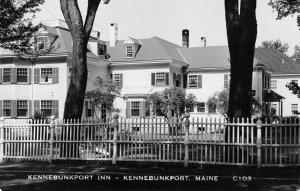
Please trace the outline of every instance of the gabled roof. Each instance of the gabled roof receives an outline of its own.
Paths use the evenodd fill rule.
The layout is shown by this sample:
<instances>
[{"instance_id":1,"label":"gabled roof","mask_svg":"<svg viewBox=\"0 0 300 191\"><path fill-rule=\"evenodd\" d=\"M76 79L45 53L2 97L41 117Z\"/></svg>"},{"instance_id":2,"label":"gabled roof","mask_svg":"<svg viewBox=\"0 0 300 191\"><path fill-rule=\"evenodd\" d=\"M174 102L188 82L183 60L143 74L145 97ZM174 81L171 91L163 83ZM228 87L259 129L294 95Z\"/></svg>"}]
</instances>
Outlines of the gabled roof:
<instances>
[{"instance_id":1,"label":"gabled roof","mask_svg":"<svg viewBox=\"0 0 300 191\"><path fill-rule=\"evenodd\" d=\"M179 50L184 57L188 64L190 69L210 68L213 69L226 68L230 68L230 61L229 63L230 58L228 46L214 46L210 47L206 47L186 48L180 48ZM272 74L300 74L300 64L275 49L269 48L256 48L254 58L254 66L264 66L272 70ZM285 62L282 65L282 60Z\"/></svg>"},{"instance_id":2,"label":"gabled roof","mask_svg":"<svg viewBox=\"0 0 300 191\"><path fill-rule=\"evenodd\" d=\"M108 47L108 55L110 56L110 60L114 62L122 62L141 61L145 61L166 60L174 60L185 63L184 59L180 54L178 51L179 46L169 42L157 37L151 37L153 38L145 39L141 39L137 40L141 43L141 46L136 54L135 58L129 58L131 59L126 58L125 51L125 45L123 40L117 42L115 46L116 47Z\"/></svg>"}]
</instances>

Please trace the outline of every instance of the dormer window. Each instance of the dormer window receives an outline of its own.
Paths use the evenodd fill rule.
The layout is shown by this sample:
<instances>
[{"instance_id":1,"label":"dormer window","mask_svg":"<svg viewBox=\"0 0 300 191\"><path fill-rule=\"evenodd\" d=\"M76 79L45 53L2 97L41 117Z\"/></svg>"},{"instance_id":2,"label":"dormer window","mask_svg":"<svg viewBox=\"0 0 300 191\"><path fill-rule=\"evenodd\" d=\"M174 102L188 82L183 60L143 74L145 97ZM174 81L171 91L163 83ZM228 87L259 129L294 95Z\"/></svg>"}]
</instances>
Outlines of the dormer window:
<instances>
[{"instance_id":1,"label":"dormer window","mask_svg":"<svg viewBox=\"0 0 300 191\"><path fill-rule=\"evenodd\" d=\"M106 54L106 45L104 44L98 43L98 48L97 52L98 56L105 56Z\"/></svg>"},{"instance_id":2,"label":"dormer window","mask_svg":"<svg viewBox=\"0 0 300 191\"><path fill-rule=\"evenodd\" d=\"M126 48L126 58L134 58L134 46L132 45L127 45Z\"/></svg>"},{"instance_id":3,"label":"dormer window","mask_svg":"<svg viewBox=\"0 0 300 191\"><path fill-rule=\"evenodd\" d=\"M39 50L44 50L49 48L49 38L47 37L37 37L37 46Z\"/></svg>"}]
</instances>

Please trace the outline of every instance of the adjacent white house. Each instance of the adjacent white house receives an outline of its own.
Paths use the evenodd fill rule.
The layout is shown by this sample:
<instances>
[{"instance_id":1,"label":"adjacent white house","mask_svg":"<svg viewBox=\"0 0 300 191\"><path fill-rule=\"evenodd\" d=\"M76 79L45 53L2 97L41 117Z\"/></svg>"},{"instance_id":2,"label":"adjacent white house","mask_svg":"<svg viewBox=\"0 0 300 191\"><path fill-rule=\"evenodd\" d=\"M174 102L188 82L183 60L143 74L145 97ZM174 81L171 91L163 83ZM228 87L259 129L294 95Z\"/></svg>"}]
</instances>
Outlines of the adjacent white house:
<instances>
[{"instance_id":1,"label":"adjacent white house","mask_svg":"<svg viewBox=\"0 0 300 191\"><path fill-rule=\"evenodd\" d=\"M46 49L51 45L57 48L51 55L41 56L34 60L28 60L16 57L11 51L0 49L0 115L9 118L32 118L36 112L46 116L56 115L56 117L63 118L64 106L67 92L69 76L72 71L71 54L72 56L72 38L64 22L58 21L45 23L45 27L35 36L38 42L37 46L41 49ZM88 67L88 83L87 90L94 89L92 81L98 76L106 77L108 69L108 62L105 57L106 53L100 50L106 45L103 41L99 40L99 34L90 38L89 46L91 51L87 53Z\"/></svg>"},{"instance_id":2,"label":"adjacent white house","mask_svg":"<svg viewBox=\"0 0 300 191\"><path fill-rule=\"evenodd\" d=\"M154 92L161 91L168 87L178 87L183 89L187 94L191 93L195 95L200 103L191 110L192 116L213 116L218 115L215 110L207 107L207 100L216 93L228 88L230 83L230 58L227 46L206 47L205 38L203 38L203 47L189 47L189 31L185 29L182 33L182 47L157 37L145 39L137 39L130 37L124 40L118 40L118 25L114 22L110 27L110 40L106 42L100 40L100 33L93 31L88 44L88 76L87 91L93 90L95 86L93 82L98 76L104 79L108 76L122 85L121 95L117 97L113 107L119 109L121 118L154 116L155 112L150 111L146 103L147 97ZM1 49L0 56L0 115L9 118L27 118L32 117L36 111L47 116L54 115L62 119L70 74L72 70L71 56L72 52L72 39L66 25L62 20L44 22L45 28L36 36L39 48L46 48L51 45L58 48L51 55L41 56L33 62L28 60L19 59L9 51ZM257 48L255 51L252 92L257 99L264 103L263 114L273 114L286 116L292 115L294 110L298 110L299 99L286 88L286 84L292 80L300 80L300 65L276 50ZM84 106L83 117L92 117L92 104L87 100Z\"/></svg>"}]
</instances>

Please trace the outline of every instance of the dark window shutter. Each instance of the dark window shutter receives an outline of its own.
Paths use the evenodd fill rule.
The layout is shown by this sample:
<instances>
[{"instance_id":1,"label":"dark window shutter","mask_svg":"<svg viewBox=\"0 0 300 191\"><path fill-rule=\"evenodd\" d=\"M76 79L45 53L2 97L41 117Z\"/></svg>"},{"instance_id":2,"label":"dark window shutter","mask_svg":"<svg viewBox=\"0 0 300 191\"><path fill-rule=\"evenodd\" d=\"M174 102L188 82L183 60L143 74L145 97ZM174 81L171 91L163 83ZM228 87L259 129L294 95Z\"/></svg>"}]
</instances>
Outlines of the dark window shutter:
<instances>
[{"instance_id":1,"label":"dark window shutter","mask_svg":"<svg viewBox=\"0 0 300 191\"><path fill-rule=\"evenodd\" d=\"M166 85L169 85L169 73L165 73L165 81Z\"/></svg>"},{"instance_id":2,"label":"dark window shutter","mask_svg":"<svg viewBox=\"0 0 300 191\"><path fill-rule=\"evenodd\" d=\"M34 113L38 113L41 114L40 105L40 100L34 100Z\"/></svg>"},{"instance_id":3,"label":"dark window shutter","mask_svg":"<svg viewBox=\"0 0 300 191\"><path fill-rule=\"evenodd\" d=\"M151 73L151 85L154 86L155 86L155 73Z\"/></svg>"},{"instance_id":4,"label":"dark window shutter","mask_svg":"<svg viewBox=\"0 0 300 191\"><path fill-rule=\"evenodd\" d=\"M187 88L187 75L185 73L183 76L183 88Z\"/></svg>"},{"instance_id":5,"label":"dark window shutter","mask_svg":"<svg viewBox=\"0 0 300 191\"><path fill-rule=\"evenodd\" d=\"M120 74L120 86L123 86L123 74Z\"/></svg>"},{"instance_id":6,"label":"dark window shutter","mask_svg":"<svg viewBox=\"0 0 300 191\"><path fill-rule=\"evenodd\" d=\"M56 115L55 116L57 119L59 116L59 101L57 100L53 100L52 103L52 115Z\"/></svg>"},{"instance_id":7,"label":"dark window shutter","mask_svg":"<svg viewBox=\"0 0 300 191\"><path fill-rule=\"evenodd\" d=\"M141 101L140 104L140 117L145 117L146 115L146 101Z\"/></svg>"},{"instance_id":8,"label":"dark window shutter","mask_svg":"<svg viewBox=\"0 0 300 191\"><path fill-rule=\"evenodd\" d=\"M31 68L28 68L28 83L31 84L32 82L32 73Z\"/></svg>"},{"instance_id":9,"label":"dark window shutter","mask_svg":"<svg viewBox=\"0 0 300 191\"><path fill-rule=\"evenodd\" d=\"M2 100L0 100L0 117L4 116L3 115L3 109L2 104Z\"/></svg>"},{"instance_id":10,"label":"dark window shutter","mask_svg":"<svg viewBox=\"0 0 300 191\"><path fill-rule=\"evenodd\" d=\"M110 79L113 80L113 74L110 74Z\"/></svg>"},{"instance_id":11,"label":"dark window shutter","mask_svg":"<svg viewBox=\"0 0 300 191\"><path fill-rule=\"evenodd\" d=\"M202 75L198 75L198 88L202 88Z\"/></svg>"},{"instance_id":12,"label":"dark window shutter","mask_svg":"<svg viewBox=\"0 0 300 191\"><path fill-rule=\"evenodd\" d=\"M178 87L181 87L181 74L178 74L177 79L178 77L179 85Z\"/></svg>"},{"instance_id":13,"label":"dark window shutter","mask_svg":"<svg viewBox=\"0 0 300 191\"><path fill-rule=\"evenodd\" d=\"M53 71L52 70L53 74L53 81L51 82L56 83L60 82L59 81L59 68L58 69L57 67L52 69Z\"/></svg>"},{"instance_id":14,"label":"dark window shutter","mask_svg":"<svg viewBox=\"0 0 300 191\"><path fill-rule=\"evenodd\" d=\"M2 68L0 68L0 85L2 82Z\"/></svg>"},{"instance_id":15,"label":"dark window shutter","mask_svg":"<svg viewBox=\"0 0 300 191\"><path fill-rule=\"evenodd\" d=\"M30 100L28 100L28 117L32 117L33 116L32 111L32 101Z\"/></svg>"},{"instance_id":16,"label":"dark window shutter","mask_svg":"<svg viewBox=\"0 0 300 191\"><path fill-rule=\"evenodd\" d=\"M176 73L173 73L173 86L176 87Z\"/></svg>"},{"instance_id":17,"label":"dark window shutter","mask_svg":"<svg viewBox=\"0 0 300 191\"><path fill-rule=\"evenodd\" d=\"M11 68L11 83L17 83L17 68Z\"/></svg>"},{"instance_id":18,"label":"dark window shutter","mask_svg":"<svg viewBox=\"0 0 300 191\"><path fill-rule=\"evenodd\" d=\"M40 82L40 68L35 68L34 71L34 82L35 84L39 84Z\"/></svg>"},{"instance_id":19,"label":"dark window shutter","mask_svg":"<svg viewBox=\"0 0 300 191\"><path fill-rule=\"evenodd\" d=\"M130 109L131 111L130 106L130 101L126 101L126 118L130 118L131 116L131 114Z\"/></svg>"},{"instance_id":20,"label":"dark window shutter","mask_svg":"<svg viewBox=\"0 0 300 191\"><path fill-rule=\"evenodd\" d=\"M104 59L106 57L107 51L107 47L108 46L104 45Z\"/></svg>"},{"instance_id":21,"label":"dark window shutter","mask_svg":"<svg viewBox=\"0 0 300 191\"><path fill-rule=\"evenodd\" d=\"M17 117L17 100L12 100L12 117Z\"/></svg>"}]
</instances>

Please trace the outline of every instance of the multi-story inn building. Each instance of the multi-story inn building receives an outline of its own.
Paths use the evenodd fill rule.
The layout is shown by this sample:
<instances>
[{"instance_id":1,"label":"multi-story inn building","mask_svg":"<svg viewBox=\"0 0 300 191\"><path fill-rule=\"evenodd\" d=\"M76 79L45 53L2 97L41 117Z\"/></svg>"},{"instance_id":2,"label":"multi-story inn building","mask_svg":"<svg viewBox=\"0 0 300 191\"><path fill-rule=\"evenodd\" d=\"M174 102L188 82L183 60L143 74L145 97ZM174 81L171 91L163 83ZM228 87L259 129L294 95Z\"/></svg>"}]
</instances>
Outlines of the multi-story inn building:
<instances>
[{"instance_id":1,"label":"multi-story inn building","mask_svg":"<svg viewBox=\"0 0 300 191\"><path fill-rule=\"evenodd\" d=\"M143 117L151 115L146 106L146 99L151 94L173 86L181 88L187 93L191 93L195 95L200 103L192 111L192 116L206 116L211 112L206 103L209 97L229 87L230 79L230 68L228 47L224 46L214 47L189 47L189 30L182 30L182 47L157 37L145 39L137 39L130 37L124 40L118 40L118 27L116 23L112 23L110 27L110 39L107 43L99 39L100 34L96 32L92 33L88 46L88 77L87 92L95 88L93 82L97 76L104 78L110 75L114 81L122 84L121 94L114 103L114 107L119 109L121 117ZM42 112L48 116L54 114L62 119L68 84L68 80L72 67L71 59L72 49L72 39L65 23L61 21L43 23L45 27L37 36L40 48L51 46L58 47L52 54L40 57L34 62L17 59L10 51L1 49L0 66L0 116L23 118L33 117L34 112ZM276 50L258 48L255 52L252 88L255 92L255 97L265 103L263 113L267 114L271 112L271 107L275 114L285 116L293 114L292 110L298 110L299 101L297 96L292 95L284 85L292 80L299 80L300 75L300 65ZM91 104L86 100L83 117L91 116ZM205 38L202 38L205 46Z\"/></svg>"}]
</instances>

